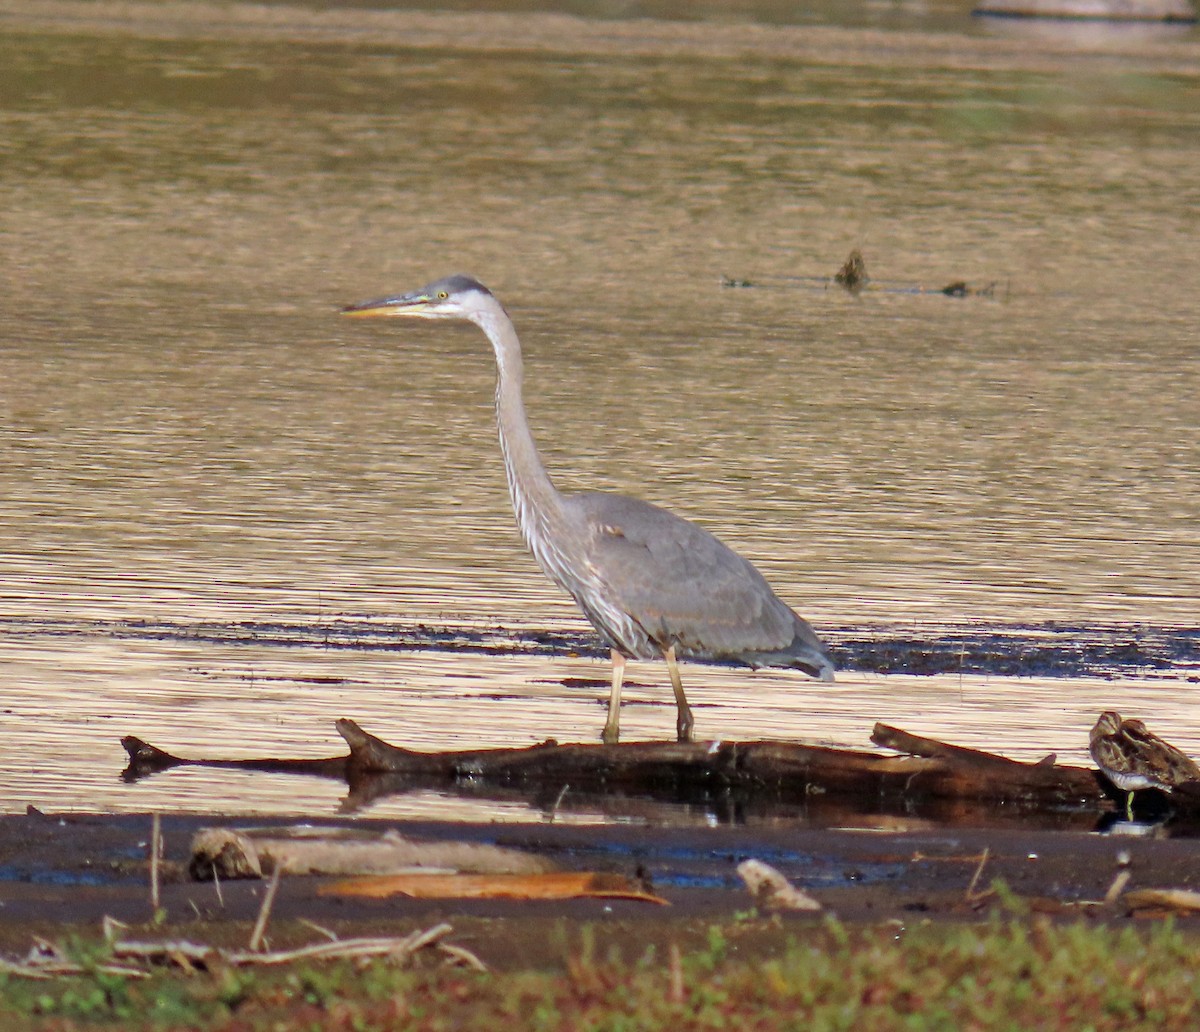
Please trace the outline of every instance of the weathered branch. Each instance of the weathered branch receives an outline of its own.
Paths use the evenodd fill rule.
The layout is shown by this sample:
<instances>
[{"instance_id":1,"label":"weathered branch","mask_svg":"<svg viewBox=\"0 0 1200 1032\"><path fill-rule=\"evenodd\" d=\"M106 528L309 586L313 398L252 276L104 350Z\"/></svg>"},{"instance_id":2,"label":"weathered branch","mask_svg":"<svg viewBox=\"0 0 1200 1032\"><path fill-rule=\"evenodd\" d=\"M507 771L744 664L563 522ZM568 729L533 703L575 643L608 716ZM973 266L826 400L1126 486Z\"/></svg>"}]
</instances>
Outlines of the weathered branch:
<instances>
[{"instance_id":1,"label":"weathered branch","mask_svg":"<svg viewBox=\"0 0 1200 1032\"><path fill-rule=\"evenodd\" d=\"M344 779L349 756L309 759L305 758L283 759L273 758L251 759L201 759L177 757L134 736L125 736L120 740L129 758L129 763L122 776L128 782L181 765L201 766L210 768L248 770L271 773L289 773L306 774Z\"/></svg>"},{"instance_id":2,"label":"weathered branch","mask_svg":"<svg viewBox=\"0 0 1200 1032\"><path fill-rule=\"evenodd\" d=\"M916 736L878 724L872 740L908 752L908 756L781 742L645 742L610 745L544 743L531 747L438 752L424 752L392 746L344 718L336 726L351 748L347 757L314 760L183 760L132 738L123 740L131 756L131 769L162 769L183 763L278 772L299 772L346 777L353 790L371 798L375 793L369 786L377 781L390 792L439 785L460 791L513 790L542 797L559 793L569 784L571 793L642 795L692 801L737 795L746 798L757 795L802 802L816 795L837 794L878 803L938 799L1016 803L1033 807L1098 804L1105 796L1097 771L1054 764L1051 757L1033 765Z\"/></svg>"},{"instance_id":3,"label":"weathered branch","mask_svg":"<svg viewBox=\"0 0 1200 1032\"><path fill-rule=\"evenodd\" d=\"M363 731L353 721L342 719L336 726L351 748L349 767L353 771L481 779L500 784L555 782L580 787L628 788L644 785L721 788L754 788L794 795L822 792L845 792L883 796L962 798L1057 803L1098 801L1104 796L1093 770L1041 763L1031 764L913 736L878 724L875 738L888 737L922 754L900 756L783 742L637 743L610 745L559 745L550 742L530 748L441 753L423 753L395 747Z\"/></svg>"}]
</instances>

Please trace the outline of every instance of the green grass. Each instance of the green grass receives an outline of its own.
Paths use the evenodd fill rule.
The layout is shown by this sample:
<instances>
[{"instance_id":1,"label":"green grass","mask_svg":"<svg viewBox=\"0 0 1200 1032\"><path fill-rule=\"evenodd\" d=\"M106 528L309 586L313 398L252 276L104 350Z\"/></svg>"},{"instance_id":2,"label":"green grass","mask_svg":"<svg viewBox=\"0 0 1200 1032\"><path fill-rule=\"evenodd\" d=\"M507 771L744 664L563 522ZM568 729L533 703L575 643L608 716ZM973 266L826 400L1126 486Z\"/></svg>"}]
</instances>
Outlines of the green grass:
<instances>
[{"instance_id":1,"label":"green grass","mask_svg":"<svg viewBox=\"0 0 1200 1032\"><path fill-rule=\"evenodd\" d=\"M85 976L38 983L0 975L0 1027L11 1032L27 1029L183 1029L266 1032L487 1029L637 1032L745 1029L766 1030L1087 1029L1194 1029L1200 1026L1200 971L1195 964L1197 940L1169 923L1115 927L1081 921L1067 924L1008 916L979 925L846 927L829 918L822 924L797 925L788 946L749 958L738 955L747 924L711 927L704 946L682 951L674 966L668 950L648 948L635 962L595 958L590 929L581 929L555 969L482 974L436 966L401 971L384 963L308 965L273 971L160 972L140 982L102 973L103 946L76 942L70 949L90 970Z\"/></svg>"}]
</instances>

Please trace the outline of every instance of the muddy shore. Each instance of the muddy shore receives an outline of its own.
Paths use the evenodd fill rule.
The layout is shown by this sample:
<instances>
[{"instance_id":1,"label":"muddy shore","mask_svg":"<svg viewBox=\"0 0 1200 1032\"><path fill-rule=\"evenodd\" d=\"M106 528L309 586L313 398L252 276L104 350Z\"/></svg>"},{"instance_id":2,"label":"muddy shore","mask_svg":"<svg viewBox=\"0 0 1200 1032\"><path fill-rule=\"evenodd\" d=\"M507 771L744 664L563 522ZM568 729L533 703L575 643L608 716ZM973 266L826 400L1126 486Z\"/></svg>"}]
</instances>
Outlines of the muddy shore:
<instances>
[{"instance_id":1,"label":"muddy shore","mask_svg":"<svg viewBox=\"0 0 1200 1032\"><path fill-rule=\"evenodd\" d=\"M1200 888L1200 845L1188 839L1036 830L899 826L892 832L789 827L667 829L649 827L406 823L397 828L406 836L488 842L542 854L565 869L613 871L644 878L670 906L612 899L558 901L353 899L317 895L326 878L284 878L272 915L270 934L279 947L313 940L308 920L339 934L395 934L445 921L455 928L455 938L497 969L550 966L559 962L578 923L594 922L600 943L632 959L653 943L700 938L712 923L726 924L752 911L751 900L734 871L737 863L752 856L776 866L844 922L911 927L919 923L979 921L1004 904L1003 895L980 893L1000 879L1031 913L1120 922L1134 920L1126 908L1098 906L1123 863L1132 875L1128 887ZM72 933L97 934L104 915L137 925L151 920L147 853L152 821L147 816L32 815L0 817L0 952L23 955L37 936L55 939ZM162 901L170 934L217 944L244 943L261 903L262 881L203 883L188 879L189 840L204 826L266 826L288 823L250 818L221 821L183 815L163 818L165 856ZM821 915L789 914L778 921L746 923L743 948L769 950ZM988 855L974 893L967 892L986 849ZM356 822L354 826L398 827L394 822Z\"/></svg>"}]
</instances>

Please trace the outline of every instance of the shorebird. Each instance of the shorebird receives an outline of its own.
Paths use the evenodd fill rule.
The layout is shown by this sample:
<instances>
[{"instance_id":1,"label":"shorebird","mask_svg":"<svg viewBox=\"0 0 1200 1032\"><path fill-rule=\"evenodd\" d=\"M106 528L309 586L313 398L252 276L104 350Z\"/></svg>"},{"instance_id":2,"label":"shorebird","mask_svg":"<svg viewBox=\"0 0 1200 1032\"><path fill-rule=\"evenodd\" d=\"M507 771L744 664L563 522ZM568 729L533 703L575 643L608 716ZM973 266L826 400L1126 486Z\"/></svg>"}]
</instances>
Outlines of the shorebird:
<instances>
[{"instance_id":1,"label":"shorebird","mask_svg":"<svg viewBox=\"0 0 1200 1032\"><path fill-rule=\"evenodd\" d=\"M1090 753L1099 768L1118 789L1127 793L1126 816L1132 820L1132 801L1135 791L1153 788L1169 793L1182 784L1189 782L1200 782L1200 767L1184 753L1149 731L1140 719L1124 720L1114 711L1105 711L1099 717L1089 736Z\"/></svg>"}]
</instances>

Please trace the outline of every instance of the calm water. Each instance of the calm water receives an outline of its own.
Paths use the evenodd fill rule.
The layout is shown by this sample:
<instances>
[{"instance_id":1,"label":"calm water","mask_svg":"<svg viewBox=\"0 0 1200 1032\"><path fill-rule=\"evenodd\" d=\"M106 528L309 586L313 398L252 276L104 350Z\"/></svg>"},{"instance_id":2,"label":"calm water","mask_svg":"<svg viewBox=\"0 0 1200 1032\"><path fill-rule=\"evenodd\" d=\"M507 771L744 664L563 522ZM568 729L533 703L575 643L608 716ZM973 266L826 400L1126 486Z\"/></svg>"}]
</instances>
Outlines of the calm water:
<instances>
[{"instance_id":1,"label":"calm water","mask_svg":"<svg viewBox=\"0 0 1200 1032\"><path fill-rule=\"evenodd\" d=\"M602 722L603 662L571 657L504 657L189 641L188 628L241 623L316 627L338 620L579 629L581 621L523 551L510 512L490 410L494 373L487 342L470 326L340 322L335 306L463 270L482 278L510 307L526 345L529 413L560 487L625 489L699 520L758 562L778 591L823 631L1045 621L1195 626L1200 585L1200 259L1200 32L1015 37L948 6L859 8L836 23L819 9L797 25L771 3L734 18L672 20L672 4L584 20L514 2L487 13L0 1L0 735L0 808L333 811L345 789L285 779L185 771L126 787L118 738L130 732L185 755L328 755L341 751L332 720L345 714L397 744L434 748L594 738ZM1200 710L1186 678L1126 682L853 676L826 688L789 673L686 669L701 736L798 737L863 746L875 719L1020 756L1083 760L1087 728L1105 705L1139 713L1183 747L1200 751ZM626 737L665 737L675 723L662 668L633 665ZM386 802L372 812L529 817L519 806L486 808L422 796ZM855 246L874 280L859 298L825 283ZM122 633L146 619L174 628L160 640ZM961 280L990 294L948 299L938 288Z\"/></svg>"}]
</instances>

